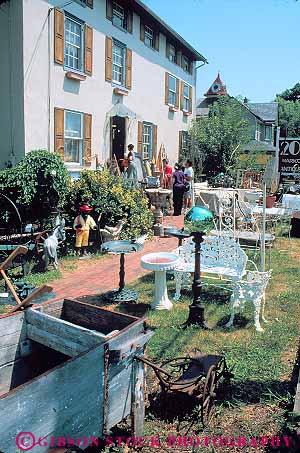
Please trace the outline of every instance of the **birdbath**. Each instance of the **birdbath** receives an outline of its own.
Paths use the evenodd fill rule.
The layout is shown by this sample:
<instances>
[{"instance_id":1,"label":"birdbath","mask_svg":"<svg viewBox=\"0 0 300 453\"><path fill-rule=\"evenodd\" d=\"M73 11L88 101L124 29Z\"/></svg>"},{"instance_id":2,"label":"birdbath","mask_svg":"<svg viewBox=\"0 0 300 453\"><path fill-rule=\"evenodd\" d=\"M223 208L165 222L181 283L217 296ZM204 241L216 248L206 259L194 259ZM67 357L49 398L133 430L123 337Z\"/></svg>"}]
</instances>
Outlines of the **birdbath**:
<instances>
[{"instance_id":1,"label":"birdbath","mask_svg":"<svg viewBox=\"0 0 300 453\"><path fill-rule=\"evenodd\" d=\"M142 268L156 272L155 273L155 285L154 300L151 305L151 309L164 310L170 310L173 306L172 302L168 299L166 276L166 271L174 269L178 262L179 256L173 253L161 252L152 253L145 255L141 258L141 264Z\"/></svg>"},{"instance_id":2,"label":"birdbath","mask_svg":"<svg viewBox=\"0 0 300 453\"><path fill-rule=\"evenodd\" d=\"M155 206L154 215L154 223L157 224L162 224L163 222L163 216L162 207L165 206L167 197L169 195L173 192L172 191L168 189L156 188L158 189L145 189L146 194L148 195L150 200L151 204Z\"/></svg>"},{"instance_id":3,"label":"birdbath","mask_svg":"<svg viewBox=\"0 0 300 453\"><path fill-rule=\"evenodd\" d=\"M119 274L120 278L119 283L119 288L108 292L105 296L109 301L117 303L122 302L136 301L138 297L137 292L129 289L125 287L125 254L141 251L143 249L143 245L139 243L133 241L125 240L118 240L114 241L109 241L101 245L101 251L106 253L120 255L120 269Z\"/></svg>"},{"instance_id":4,"label":"birdbath","mask_svg":"<svg viewBox=\"0 0 300 453\"><path fill-rule=\"evenodd\" d=\"M183 240L188 238L192 235L191 234L188 230L172 228L168 230L168 235L175 237L178 239L178 247L182 246L182 244Z\"/></svg>"}]
</instances>

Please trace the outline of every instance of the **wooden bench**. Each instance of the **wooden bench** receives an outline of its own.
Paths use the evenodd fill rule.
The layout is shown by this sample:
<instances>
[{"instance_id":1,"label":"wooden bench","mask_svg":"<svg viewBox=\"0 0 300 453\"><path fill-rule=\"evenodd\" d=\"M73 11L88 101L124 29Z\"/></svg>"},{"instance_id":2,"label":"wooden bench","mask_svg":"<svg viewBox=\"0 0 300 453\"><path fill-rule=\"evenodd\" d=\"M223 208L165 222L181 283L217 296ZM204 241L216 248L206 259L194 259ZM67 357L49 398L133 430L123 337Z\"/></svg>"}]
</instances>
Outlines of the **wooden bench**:
<instances>
[{"instance_id":1,"label":"wooden bench","mask_svg":"<svg viewBox=\"0 0 300 453\"><path fill-rule=\"evenodd\" d=\"M233 238L218 236L207 236L201 246L201 258L200 265L201 273L205 275L216 275L222 279L233 280L240 280L246 272L246 266L249 261L248 257L245 252ZM190 274L194 272L195 266L195 245L192 239L188 239L182 246L177 248L175 252L180 256L181 260L174 270L176 286L175 300L179 300L181 296L181 288L183 284L190 286Z\"/></svg>"}]
</instances>

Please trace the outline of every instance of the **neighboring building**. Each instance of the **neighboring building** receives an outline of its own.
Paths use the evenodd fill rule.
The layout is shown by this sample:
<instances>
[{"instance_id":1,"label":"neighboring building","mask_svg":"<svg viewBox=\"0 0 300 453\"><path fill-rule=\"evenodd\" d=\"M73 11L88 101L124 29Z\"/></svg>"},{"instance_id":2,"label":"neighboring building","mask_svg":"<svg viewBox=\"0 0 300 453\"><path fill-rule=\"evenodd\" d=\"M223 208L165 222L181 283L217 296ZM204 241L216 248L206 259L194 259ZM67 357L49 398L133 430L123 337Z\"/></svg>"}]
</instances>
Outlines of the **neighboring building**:
<instances>
[{"instance_id":1,"label":"neighboring building","mask_svg":"<svg viewBox=\"0 0 300 453\"><path fill-rule=\"evenodd\" d=\"M113 158L122 159L129 143L133 143L136 150L149 160L162 143L171 162L176 161L195 111L196 62L207 60L139 0L75 0L71 2L59 0L0 0L0 53L2 62L0 80L0 167L19 161L26 152L35 149L55 150L63 157L71 173L75 175L83 168L95 168L96 164Z\"/></svg>"},{"instance_id":2,"label":"neighboring building","mask_svg":"<svg viewBox=\"0 0 300 453\"><path fill-rule=\"evenodd\" d=\"M251 125L252 133L252 140L247 144L243 146L243 151L247 152L254 148L270 153L275 152L275 130L278 125L278 102L260 103L250 103L245 97L244 102L239 103L245 108L245 118L247 118ZM217 77L209 89L204 95L205 97L198 100L196 113L197 118L205 116L208 116L211 105L221 96L228 95L228 93L225 85L218 74Z\"/></svg>"}]
</instances>

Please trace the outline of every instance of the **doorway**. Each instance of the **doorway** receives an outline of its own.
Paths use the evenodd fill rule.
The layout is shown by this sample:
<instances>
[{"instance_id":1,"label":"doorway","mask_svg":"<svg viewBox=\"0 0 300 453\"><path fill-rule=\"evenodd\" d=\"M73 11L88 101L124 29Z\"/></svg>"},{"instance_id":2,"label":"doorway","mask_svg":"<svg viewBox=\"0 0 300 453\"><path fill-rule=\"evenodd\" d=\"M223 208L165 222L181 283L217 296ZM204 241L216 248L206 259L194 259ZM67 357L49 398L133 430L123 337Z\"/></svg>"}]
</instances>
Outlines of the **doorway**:
<instances>
[{"instance_id":1,"label":"doorway","mask_svg":"<svg viewBox=\"0 0 300 453\"><path fill-rule=\"evenodd\" d=\"M124 159L125 149L125 141L126 137L125 128L126 117L114 116L111 120L111 144L112 144L111 148L112 158L115 156L117 161Z\"/></svg>"}]
</instances>

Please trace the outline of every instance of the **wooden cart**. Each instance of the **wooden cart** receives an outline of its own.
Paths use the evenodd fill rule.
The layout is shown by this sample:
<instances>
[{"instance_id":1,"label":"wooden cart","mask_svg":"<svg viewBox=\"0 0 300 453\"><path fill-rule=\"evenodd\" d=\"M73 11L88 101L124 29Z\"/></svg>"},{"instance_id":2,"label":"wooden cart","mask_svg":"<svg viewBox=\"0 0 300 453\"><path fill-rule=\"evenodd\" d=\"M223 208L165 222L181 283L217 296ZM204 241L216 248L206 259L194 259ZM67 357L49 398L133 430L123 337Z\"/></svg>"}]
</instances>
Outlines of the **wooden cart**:
<instances>
[{"instance_id":1,"label":"wooden cart","mask_svg":"<svg viewBox=\"0 0 300 453\"><path fill-rule=\"evenodd\" d=\"M127 416L132 415L133 436L142 436L144 416L144 363L134 359L143 354L144 348L153 333L146 330L145 320L107 310L78 301L66 299L34 306L12 314L0 316L0 452L16 453L16 436L21 432L33 433L35 439L44 438L46 444L48 439L60 436L80 438L87 437L101 438L114 426ZM35 444L34 453L43 453L48 451L49 446Z\"/></svg>"}]
</instances>

